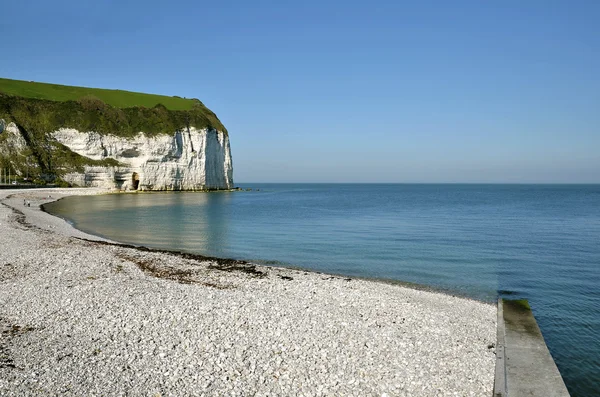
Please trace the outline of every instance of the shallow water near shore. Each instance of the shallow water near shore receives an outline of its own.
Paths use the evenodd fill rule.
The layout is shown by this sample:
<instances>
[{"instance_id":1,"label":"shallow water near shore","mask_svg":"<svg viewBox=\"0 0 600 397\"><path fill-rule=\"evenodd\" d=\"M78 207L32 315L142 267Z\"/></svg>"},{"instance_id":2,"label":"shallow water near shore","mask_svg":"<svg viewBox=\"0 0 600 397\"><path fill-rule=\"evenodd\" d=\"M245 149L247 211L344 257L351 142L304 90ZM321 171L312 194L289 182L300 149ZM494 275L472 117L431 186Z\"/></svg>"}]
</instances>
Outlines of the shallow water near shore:
<instances>
[{"instance_id":1,"label":"shallow water near shore","mask_svg":"<svg viewBox=\"0 0 600 397\"><path fill-rule=\"evenodd\" d=\"M351 276L389 279L423 284L485 301L494 301L498 295L528 299L548 344L572 396L600 395L600 339L597 334L600 321L600 185L555 185L335 184L252 184L253 192L123 194L67 198L44 206L47 211L63 217L81 230L126 243L198 253L205 255L249 260L257 263L296 267Z\"/></svg>"}]
</instances>

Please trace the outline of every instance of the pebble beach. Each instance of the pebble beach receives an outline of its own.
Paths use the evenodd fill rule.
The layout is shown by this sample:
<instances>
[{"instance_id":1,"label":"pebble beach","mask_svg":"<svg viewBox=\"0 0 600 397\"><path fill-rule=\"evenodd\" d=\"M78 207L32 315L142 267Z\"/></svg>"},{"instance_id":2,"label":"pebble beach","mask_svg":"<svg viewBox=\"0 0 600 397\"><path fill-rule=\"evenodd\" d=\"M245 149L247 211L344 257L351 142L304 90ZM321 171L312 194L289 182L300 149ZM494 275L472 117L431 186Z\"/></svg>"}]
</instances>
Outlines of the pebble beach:
<instances>
[{"instance_id":1,"label":"pebble beach","mask_svg":"<svg viewBox=\"0 0 600 397\"><path fill-rule=\"evenodd\" d=\"M430 396L491 396L494 378L496 328L496 307L486 303L396 284L283 268L260 266L246 262L128 246L83 233L62 220L40 210L40 204L72 194L99 194L103 191L91 189L36 189L28 190L0 190L0 396Z\"/></svg>"}]
</instances>

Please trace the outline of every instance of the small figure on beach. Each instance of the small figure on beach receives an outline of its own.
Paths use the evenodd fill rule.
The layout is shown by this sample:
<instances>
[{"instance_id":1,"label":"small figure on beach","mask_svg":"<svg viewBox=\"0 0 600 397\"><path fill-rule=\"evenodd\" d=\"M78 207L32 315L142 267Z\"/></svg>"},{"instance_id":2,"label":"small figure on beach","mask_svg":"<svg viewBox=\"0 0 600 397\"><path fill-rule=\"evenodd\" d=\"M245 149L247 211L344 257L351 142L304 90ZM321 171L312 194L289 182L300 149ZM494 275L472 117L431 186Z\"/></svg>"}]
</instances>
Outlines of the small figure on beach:
<instances>
[{"instance_id":1,"label":"small figure on beach","mask_svg":"<svg viewBox=\"0 0 600 397\"><path fill-rule=\"evenodd\" d=\"M26 206L26 200L24 199L23 205Z\"/></svg>"}]
</instances>

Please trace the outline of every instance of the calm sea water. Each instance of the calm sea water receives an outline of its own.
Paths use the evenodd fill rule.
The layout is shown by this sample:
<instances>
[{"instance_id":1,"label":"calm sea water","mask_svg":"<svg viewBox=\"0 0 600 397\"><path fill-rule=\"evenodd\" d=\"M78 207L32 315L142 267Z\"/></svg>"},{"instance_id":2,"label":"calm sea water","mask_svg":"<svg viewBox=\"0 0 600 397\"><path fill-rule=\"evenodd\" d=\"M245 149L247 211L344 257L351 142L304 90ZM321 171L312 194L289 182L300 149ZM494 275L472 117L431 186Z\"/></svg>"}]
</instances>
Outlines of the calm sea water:
<instances>
[{"instance_id":1,"label":"calm sea water","mask_svg":"<svg viewBox=\"0 0 600 397\"><path fill-rule=\"evenodd\" d=\"M164 193L70 197L48 205L46 209L69 220L79 229L123 242L223 257L244 259L260 263L299 267L343 275L399 280L422 284L487 301L493 301L499 296L528 299L552 354L573 396L600 396L600 185L512 185L396 184L388 185L254 184L251 192L207 193Z\"/></svg>"}]
</instances>

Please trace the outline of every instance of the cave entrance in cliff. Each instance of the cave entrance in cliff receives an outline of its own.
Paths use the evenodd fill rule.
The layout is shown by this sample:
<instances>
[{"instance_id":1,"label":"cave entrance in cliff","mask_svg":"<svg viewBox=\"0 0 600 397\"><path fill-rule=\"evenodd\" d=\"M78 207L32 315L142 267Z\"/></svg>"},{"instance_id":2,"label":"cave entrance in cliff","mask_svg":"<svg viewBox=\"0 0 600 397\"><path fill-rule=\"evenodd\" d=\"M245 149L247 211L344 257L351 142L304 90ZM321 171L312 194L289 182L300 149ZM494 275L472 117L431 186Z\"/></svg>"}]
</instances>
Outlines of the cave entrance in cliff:
<instances>
[{"instance_id":1,"label":"cave entrance in cliff","mask_svg":"<svg viewBox=\"0 0 600 397\"><path fill-rule=\"evenodd\" d=\"M132 174L132 189L134 190L138 190L140 179L139 181L139 177L138 173L133 172L135 173Z\"/></svg>"}]
</instances>

